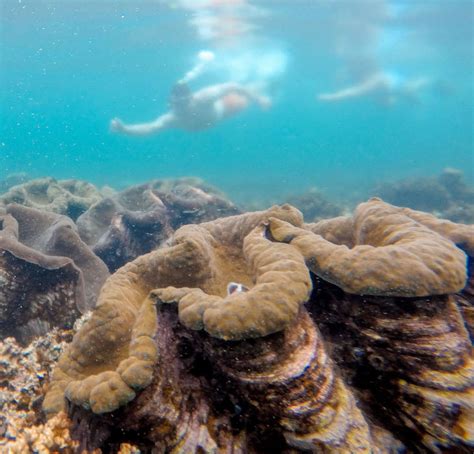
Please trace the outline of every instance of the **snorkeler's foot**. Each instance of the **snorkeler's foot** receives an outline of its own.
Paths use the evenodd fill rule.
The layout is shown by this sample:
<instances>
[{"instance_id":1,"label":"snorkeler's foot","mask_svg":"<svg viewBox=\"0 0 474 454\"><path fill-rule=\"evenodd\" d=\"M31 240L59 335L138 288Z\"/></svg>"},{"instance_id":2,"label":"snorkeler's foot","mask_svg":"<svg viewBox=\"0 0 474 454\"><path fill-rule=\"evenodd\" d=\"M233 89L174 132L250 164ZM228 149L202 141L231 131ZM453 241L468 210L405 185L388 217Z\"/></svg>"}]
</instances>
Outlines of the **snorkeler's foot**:
<instances>
[{"instance_id":1,"label":"snorkeler's foot","mask_svg":"<svg viewBox=\"0 0 474 454\"><path fill-rule=\"evenodd\" d=\"M125 128L123 123L119 118L115 117L110 122L110 128L111 132L118 133L123 132Z\"/></svg>"}]
</instances>

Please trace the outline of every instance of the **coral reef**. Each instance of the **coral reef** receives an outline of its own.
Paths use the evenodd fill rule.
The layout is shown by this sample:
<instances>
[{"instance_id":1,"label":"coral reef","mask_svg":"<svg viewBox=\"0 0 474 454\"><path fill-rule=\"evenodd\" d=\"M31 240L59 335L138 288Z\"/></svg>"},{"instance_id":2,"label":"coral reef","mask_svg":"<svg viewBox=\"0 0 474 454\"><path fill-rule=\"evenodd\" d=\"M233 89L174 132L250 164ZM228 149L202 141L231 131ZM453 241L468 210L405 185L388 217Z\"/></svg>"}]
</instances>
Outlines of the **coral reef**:
<instances>
[{"instance_id":1,"label":"coral reef","mask_svg":"<svg viewBox=\"0 0 474 454\"><path fill-rule=\"evenodd\" d=\"M68 430L69 422L64 414L58 415L45 425L40 410L42 400L42 389L49 376L51 369L57 360L63 348L72 336L72 332L54 329L46 335L34 340L31 344L25 347L20 346L14 338L7 338L0 342L0 406L2 410L0 418L0 451L15 453L40 452L52 452L56 449L66 449L60 452L73 452L74 443L69 437Z\"/></svg>"},{"instance_id":2,"label":"coral reef","mask_svg":"<svg viewBox=\"0 0 474 454\"><path fill-rule=\"evenodd\" d=\"M418 210L433 212L444 218L463 223L474 223L474 187L468 185L464 180L463 174L459 169L445 168L438 177L423 177L407 179L397 182L380 184L371 192L389 202L399 206L403 206Z\"/></svg>"},{"instance_id":3,"label":"coral reef","mask_svg":"<svg viewBox=\"0 0 474 454\"><path fill-rule=\"evenodd\" d=\"M154 249L171 236L175 229L185 224L201 222L238 213L238 209L215 190L197 179L184 178L175 180L155 180L149 183L131 187L111 197L106 198L94 205L78 219L77 223L81 237L108 266L111 272L128 262Z\"/></svg>"},{"instance_id":4,"label":"coral reef","mask_svg":"<svg viewBox=\"0 0 474 454\"><path fill-rule=\"evenodd\" d=\"M0 180L0 194L2 194L8 191L11 187L19 185L24 183L31 179L29 177L26 172L21 172L17 173L14 173L7 175L4 179Z\"/></svg>"},{"instance_id":5,"label":"coral reef","mask_svg":"<svg viewBox=\"0 0 474 454\"><path fill-rule=\"evenodd\" d=\"M28 453L53 453L72 454L76 452L79 445L77 441L72 440L70 434L70 428L71 422L65 413L62 412L43 423L22 427L20 431L16 431L14 435L8 435L8 441L3 444L0 438L0 447L4 448L5 452L17 454Z\"/></svg>"},{"instance_id":6,"label":"coral reef","mask_svg":"<svg viewBox=\"0 0 474 454\"><path fill-rule=\"evenodd\" d=\"M265 209L272 205L286 203L295 207L301 211L306 220L315 221L340 215L346 212L346 205L350 205L352 201L344 201L344 205L334 202L327 198L325 194L317 187L309 187L306 191L299 193L291 193L279 195L265 196L264 194L256 193L253 198L243 200L239 205L244 211L253 211Z\"/></svg>"},{"instance_id":7,"label":"coral reef","mask_svg":"<svg viewBox=\"0 0 474 454\"><path fill-rule=\"evenodd\" d=\"M0 417L0 452L15 454L38 453L53 453L72 454L78 452L79 443L71 438L70 431L71 421L63 411L46 421L40 409L43 396L42 388L47 381L52 368L66 344L70 341L74 331L78 330L89 316L87 314L77 321L72 330L61 330L55 329L46 335L36 339L32 343L25 347L20 346L12 337L0 342L0 407L2 411ZM135 446L124 443L118 447L117 454L139 454L140 452Z\"/></svg>"},{"instance_id":8,"label":"coral reef","mask_svg":"<svg viewBox=\"0 0 474 454\"><path fill-rule=\"evenodd\" d=\"M52 178L42 178L28 181L12 187L4 194L0 196L0 206L5 206L9 204L14 203L37 209L56 213L66 215L75 220L93 204L102 199L100 192L91 184L80 180L56 180Z\"/></svg>"},{"instance_id":9,"label":"coral reef","mask_svg":"<svg viewBox=\"0 0 474 454\"><path fill-rule=\"evenodd\" d=\"M86 244L80 240L74 223L67 217L10 203L0 216L0 337L13 336L26 343L35 335L46 333L52 326L70 327L81 312L94 307L100 289L109 274L105 264L90 251Z\"/></svg>"},{"instance_id":10,"label":"coral reef","mask_svg":"<svg viewBox=\"0 0 474 454\"><path fill-rule=\"evenodd\" d=\"M305 225L300 212L288 205L179 228L164 247L140 257L118 270L105 284L95 310L60 358L42 406L49 416L66 409L71 419L71 436L83 451L133 449L161 452L338 452L342 453L421 452L471 452L474 441L474 362L468 330L472 318L474 226L456 224L428 214L390 205L376 198L358 206L354 214Z\"/></svg>"}]
</instances>

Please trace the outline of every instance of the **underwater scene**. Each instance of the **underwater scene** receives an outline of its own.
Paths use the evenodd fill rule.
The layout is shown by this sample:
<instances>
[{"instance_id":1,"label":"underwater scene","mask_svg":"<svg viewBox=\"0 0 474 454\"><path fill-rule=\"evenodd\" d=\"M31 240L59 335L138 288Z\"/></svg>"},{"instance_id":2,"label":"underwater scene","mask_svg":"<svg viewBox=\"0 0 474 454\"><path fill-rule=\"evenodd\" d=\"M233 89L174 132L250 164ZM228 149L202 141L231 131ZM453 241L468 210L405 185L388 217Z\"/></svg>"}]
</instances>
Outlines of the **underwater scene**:
<instances>
[{"instance_id":1,"label":"underwater scene","mask_svg":"<svg viewBox=\"0 0 474 454\"><path fill-rule=\"evenodd\" d=\"M474 2L465 0L0 0L0 453L131 454L462 453L474 453Z\"/></svg>"}]
</instances>

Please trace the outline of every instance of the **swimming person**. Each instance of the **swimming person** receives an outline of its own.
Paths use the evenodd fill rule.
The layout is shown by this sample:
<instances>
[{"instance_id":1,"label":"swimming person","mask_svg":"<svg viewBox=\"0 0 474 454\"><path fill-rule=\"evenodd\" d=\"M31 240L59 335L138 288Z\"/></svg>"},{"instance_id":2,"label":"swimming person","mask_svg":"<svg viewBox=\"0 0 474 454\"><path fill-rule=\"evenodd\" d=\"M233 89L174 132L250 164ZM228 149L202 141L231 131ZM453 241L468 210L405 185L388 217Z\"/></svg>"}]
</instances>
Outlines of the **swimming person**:
<instances>
[{"instance_id":1,"label":"swimming person","mask_svg":"<svg viewBox=\"0 0 474 454\"><path fill-rule=\"evenodd\" d=\"M369 96L373 98L382 105L387 106L393 105L401 99L417 102L420 91L431 83L430 79L422 77L413 79L404 79L395 74L387 72L377 72L355 85L340 90L335 92L319 94L316 99L325 102L339 102L359 97Z\"/></svg>"},{"instance_id":2,"label":"swimming person","mask_svg":"<svg viewBox=\"0 0 474 454\"><path fill-rule=\"evenodd\" d=\"M230 82L208 86L192 93L186 81L181 80L174 85L171 93L169 103L170 111L150 122L137 124L125 124L118 118L112 119L110 125L112 132L140 136L155 134L171 128L183 129L187 131L197 131L211 128L221 121L234 115L246 109L254 101L262 108L267 108L271 106L270 97L260 94L258 90L249 85L244 85L234 82Z\"/></svg>"}]
</instances>

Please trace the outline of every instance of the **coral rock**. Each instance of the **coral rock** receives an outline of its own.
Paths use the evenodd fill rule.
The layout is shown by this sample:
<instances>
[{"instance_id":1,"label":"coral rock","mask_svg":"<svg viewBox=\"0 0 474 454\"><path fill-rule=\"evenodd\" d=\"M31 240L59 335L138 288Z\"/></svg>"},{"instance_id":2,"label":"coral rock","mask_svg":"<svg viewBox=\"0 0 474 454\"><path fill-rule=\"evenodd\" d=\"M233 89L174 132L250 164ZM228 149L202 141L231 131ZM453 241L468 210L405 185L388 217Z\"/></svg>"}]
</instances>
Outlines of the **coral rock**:
<instances>
[{"instance_id":1,"label":"coral rock","mask_svg":"<svg viewBox=\"0 0 474 454\"><path fill-rule=\"evenodd\" d=\"M51 369L57 360L63 348L72 336L72 331L55 329L46 335L38 338L27 346L23 347L13 338L6 338L0 342L0 452L4 453L54 452L55 448L65 453L73 453L74 442L69 437L68 427L70 423L65 414L59 415L46 425L40 410L43 387L48 378Z\"/></svg>"},{"instance_id":2,"label":"coral rock","mask_svg":"<svg viewBox=\"0 0 474 454\"><path fill-rule=\"evenodd\" d=\"M26 182L30 179L26 172L20 172L18 173L14 173L7 175L4 179L0 180L0 194L2 194L6 192L12 187Z\"/></svg>"},{"instance_id":3,"label":"coral rock","mask_svg":"<svg viewBox=\"0 0 474 454\"><path fill-rule=\"evenodd\" d=\"M474 222L474 187L469 185L465 182L463 174L460 170L451 168L445 168L439 176L434 177L416 178L408 179L392 183L386 183L376 188L373 193L379 196L385 200L396 205L409 207L413 209L426 211L436 213L442 217L457 222L471 223Z\"/></svg>"}]
</instances>

